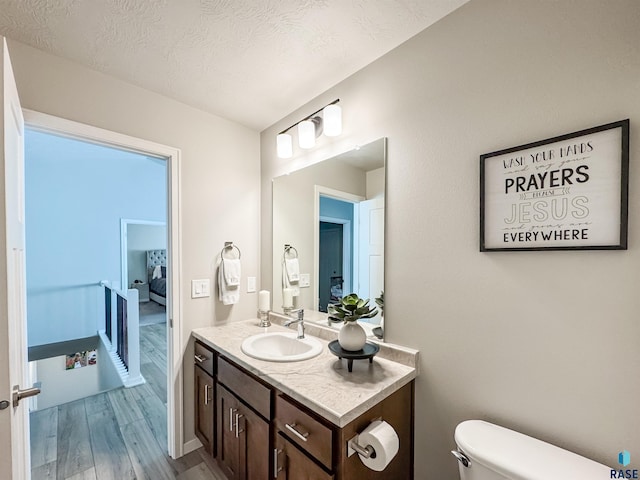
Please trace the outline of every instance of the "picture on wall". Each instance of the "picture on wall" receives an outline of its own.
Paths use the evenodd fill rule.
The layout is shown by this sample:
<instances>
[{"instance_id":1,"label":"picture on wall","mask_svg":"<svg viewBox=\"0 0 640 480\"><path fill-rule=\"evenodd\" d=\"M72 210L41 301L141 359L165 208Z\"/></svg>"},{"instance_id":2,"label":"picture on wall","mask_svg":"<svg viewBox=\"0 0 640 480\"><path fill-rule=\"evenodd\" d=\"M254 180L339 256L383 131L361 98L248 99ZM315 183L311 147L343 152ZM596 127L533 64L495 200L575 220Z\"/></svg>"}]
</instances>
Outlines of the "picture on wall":
<instances>
[{"instance_id":1,"label":"picture on wall","mask_svg":"<svg viewBox=\"0 0 640 480\"><path fill-rule=\"evenodd\" d=\"M97 352L95 349L90 351L77 352L75 353L66 355L66 370L76 369L84 367L88 365L97 365Z\"/></svg>"},{"instance_id":2,"label":"picture on wall","mask_svg":"<svg viewBox=\"0 0 640 480\"><path fill-rule=\"evenodd\" d=\"M480 155L480 251L564 250L571 249L627 249L627 243L629 136L629 119L487 154Z\"/></svg>"}]
</instances>

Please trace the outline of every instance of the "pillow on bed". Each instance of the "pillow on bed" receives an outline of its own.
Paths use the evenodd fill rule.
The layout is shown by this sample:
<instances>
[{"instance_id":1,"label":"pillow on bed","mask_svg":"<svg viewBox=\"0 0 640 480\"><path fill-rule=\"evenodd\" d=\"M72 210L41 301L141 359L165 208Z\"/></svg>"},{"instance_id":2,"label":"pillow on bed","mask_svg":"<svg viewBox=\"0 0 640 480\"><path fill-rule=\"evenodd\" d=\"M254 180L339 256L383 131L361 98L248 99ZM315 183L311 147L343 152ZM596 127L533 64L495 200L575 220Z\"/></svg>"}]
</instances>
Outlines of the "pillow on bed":
<instances>
[{"instance_id":1,"label":"pillow on bed","mask_svg":"<svg viewBox=\"0 0 640 480\"><path fill-rule=\"evenodd\" d=\"M162 278L161 275L161 267L162 266L158 265L154 267L153 266L151 280L157 279L158 278Z\"/></svg>"}]
</instances>

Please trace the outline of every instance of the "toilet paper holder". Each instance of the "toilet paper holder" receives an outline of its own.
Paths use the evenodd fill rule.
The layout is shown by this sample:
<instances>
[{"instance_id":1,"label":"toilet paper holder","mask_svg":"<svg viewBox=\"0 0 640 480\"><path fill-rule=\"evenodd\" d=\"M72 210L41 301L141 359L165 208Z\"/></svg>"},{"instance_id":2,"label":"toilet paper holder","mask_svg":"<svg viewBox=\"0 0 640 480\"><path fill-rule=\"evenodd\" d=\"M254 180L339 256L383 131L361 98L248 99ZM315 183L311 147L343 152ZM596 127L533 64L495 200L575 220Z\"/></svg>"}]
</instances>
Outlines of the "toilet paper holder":
<instances>
[{"instance_id":1,"label":"toilet paper holder","mask_svg":"<svg viewBox=\"0 0 640 480\"><path fill-rule=\"evenodd\" d=\"M375 450L371 445L363 446L358 443L359 434L357 434L349 440L348 439L347 446L347 457L350 457L356 453L360 454L363 458L369 458L373 456L375 459ZM371 422L377 421L381 421L383 417L379 417L371 420Z\"/></svg>"}]
</instances>

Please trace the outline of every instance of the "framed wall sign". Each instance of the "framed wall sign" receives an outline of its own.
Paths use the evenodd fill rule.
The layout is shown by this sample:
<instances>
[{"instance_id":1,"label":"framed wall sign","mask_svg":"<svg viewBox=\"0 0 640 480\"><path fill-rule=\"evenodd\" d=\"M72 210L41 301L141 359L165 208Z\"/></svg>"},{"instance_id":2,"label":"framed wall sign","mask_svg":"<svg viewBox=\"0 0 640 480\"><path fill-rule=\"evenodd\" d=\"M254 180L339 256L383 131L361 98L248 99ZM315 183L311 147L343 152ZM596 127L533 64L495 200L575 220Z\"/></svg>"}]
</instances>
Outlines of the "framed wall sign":
<instances>
[{"instance_id":1,"label":"framed wall sign","mask_svg":"<svg viewBox=\"0 0 640 480\"><path fill-rule=\"evenodd\" d=\"M564 250L569 249L627 249L629 134L629 119L480 156L480 251Z\"/></svg>"}]
</instances>

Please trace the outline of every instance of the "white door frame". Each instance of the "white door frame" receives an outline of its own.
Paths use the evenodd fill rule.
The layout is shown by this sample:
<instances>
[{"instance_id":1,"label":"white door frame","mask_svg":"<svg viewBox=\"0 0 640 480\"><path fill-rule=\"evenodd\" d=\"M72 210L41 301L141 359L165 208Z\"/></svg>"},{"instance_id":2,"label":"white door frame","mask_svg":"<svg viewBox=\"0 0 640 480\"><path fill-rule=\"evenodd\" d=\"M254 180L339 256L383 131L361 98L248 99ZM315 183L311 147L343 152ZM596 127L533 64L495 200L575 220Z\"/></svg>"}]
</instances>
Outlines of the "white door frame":
<instances>
[{"instance_id":1,"label":"white door frame","mask_svg":"<svg viewBox=\"0 0 640 480\"><path fill-rule=\"evenodd\" d=\"M314 185L314 267L312 283L313 283L313 300L316 309L319 304L319 286L318 282L319 268L319 233L320 211L320 197L322 196L334 198L343 201L356 204L366 199L365 197L345 192L320 185ZM354 254L354 261L353 270L357 273L357 260L358 256ZM354 236L353 241L356 246L358 241L357 234L357 228L354 228ZM354 209L354 225L358 225L357 214L356 209Z\"/></svg>"},{"instance_id":2,"label":"white door frame","mask_svg":"<svg viewBox=\"0 0 640 480\"><path fill-rule=\"evenodd\" d=\"M180 195L181 151L176 148L114 132L23 108L26 127L36 130L138 153L167 160L167 222L168 232L167 259L169 270L167 289L167 327L168 331L167 362L167 421L168 453L173 458L180 458L184 452L183 411L183 381L181 348L183 341L182 323L181 260L181 236Z\"/></svg>"},{"instance_id":3,"label":"white door frame","mask_svg":"<svg viewBox=\"0 0 640 480\"><path fill-rule=\"evenodd\" d=\"M121 289L126 291L129 287L128 276L128 227L131 225L139 225L166 226L166 222L127 219L121 218ZM146 277L142 280L147 281Z\"/></svg>"}]
</instances>

